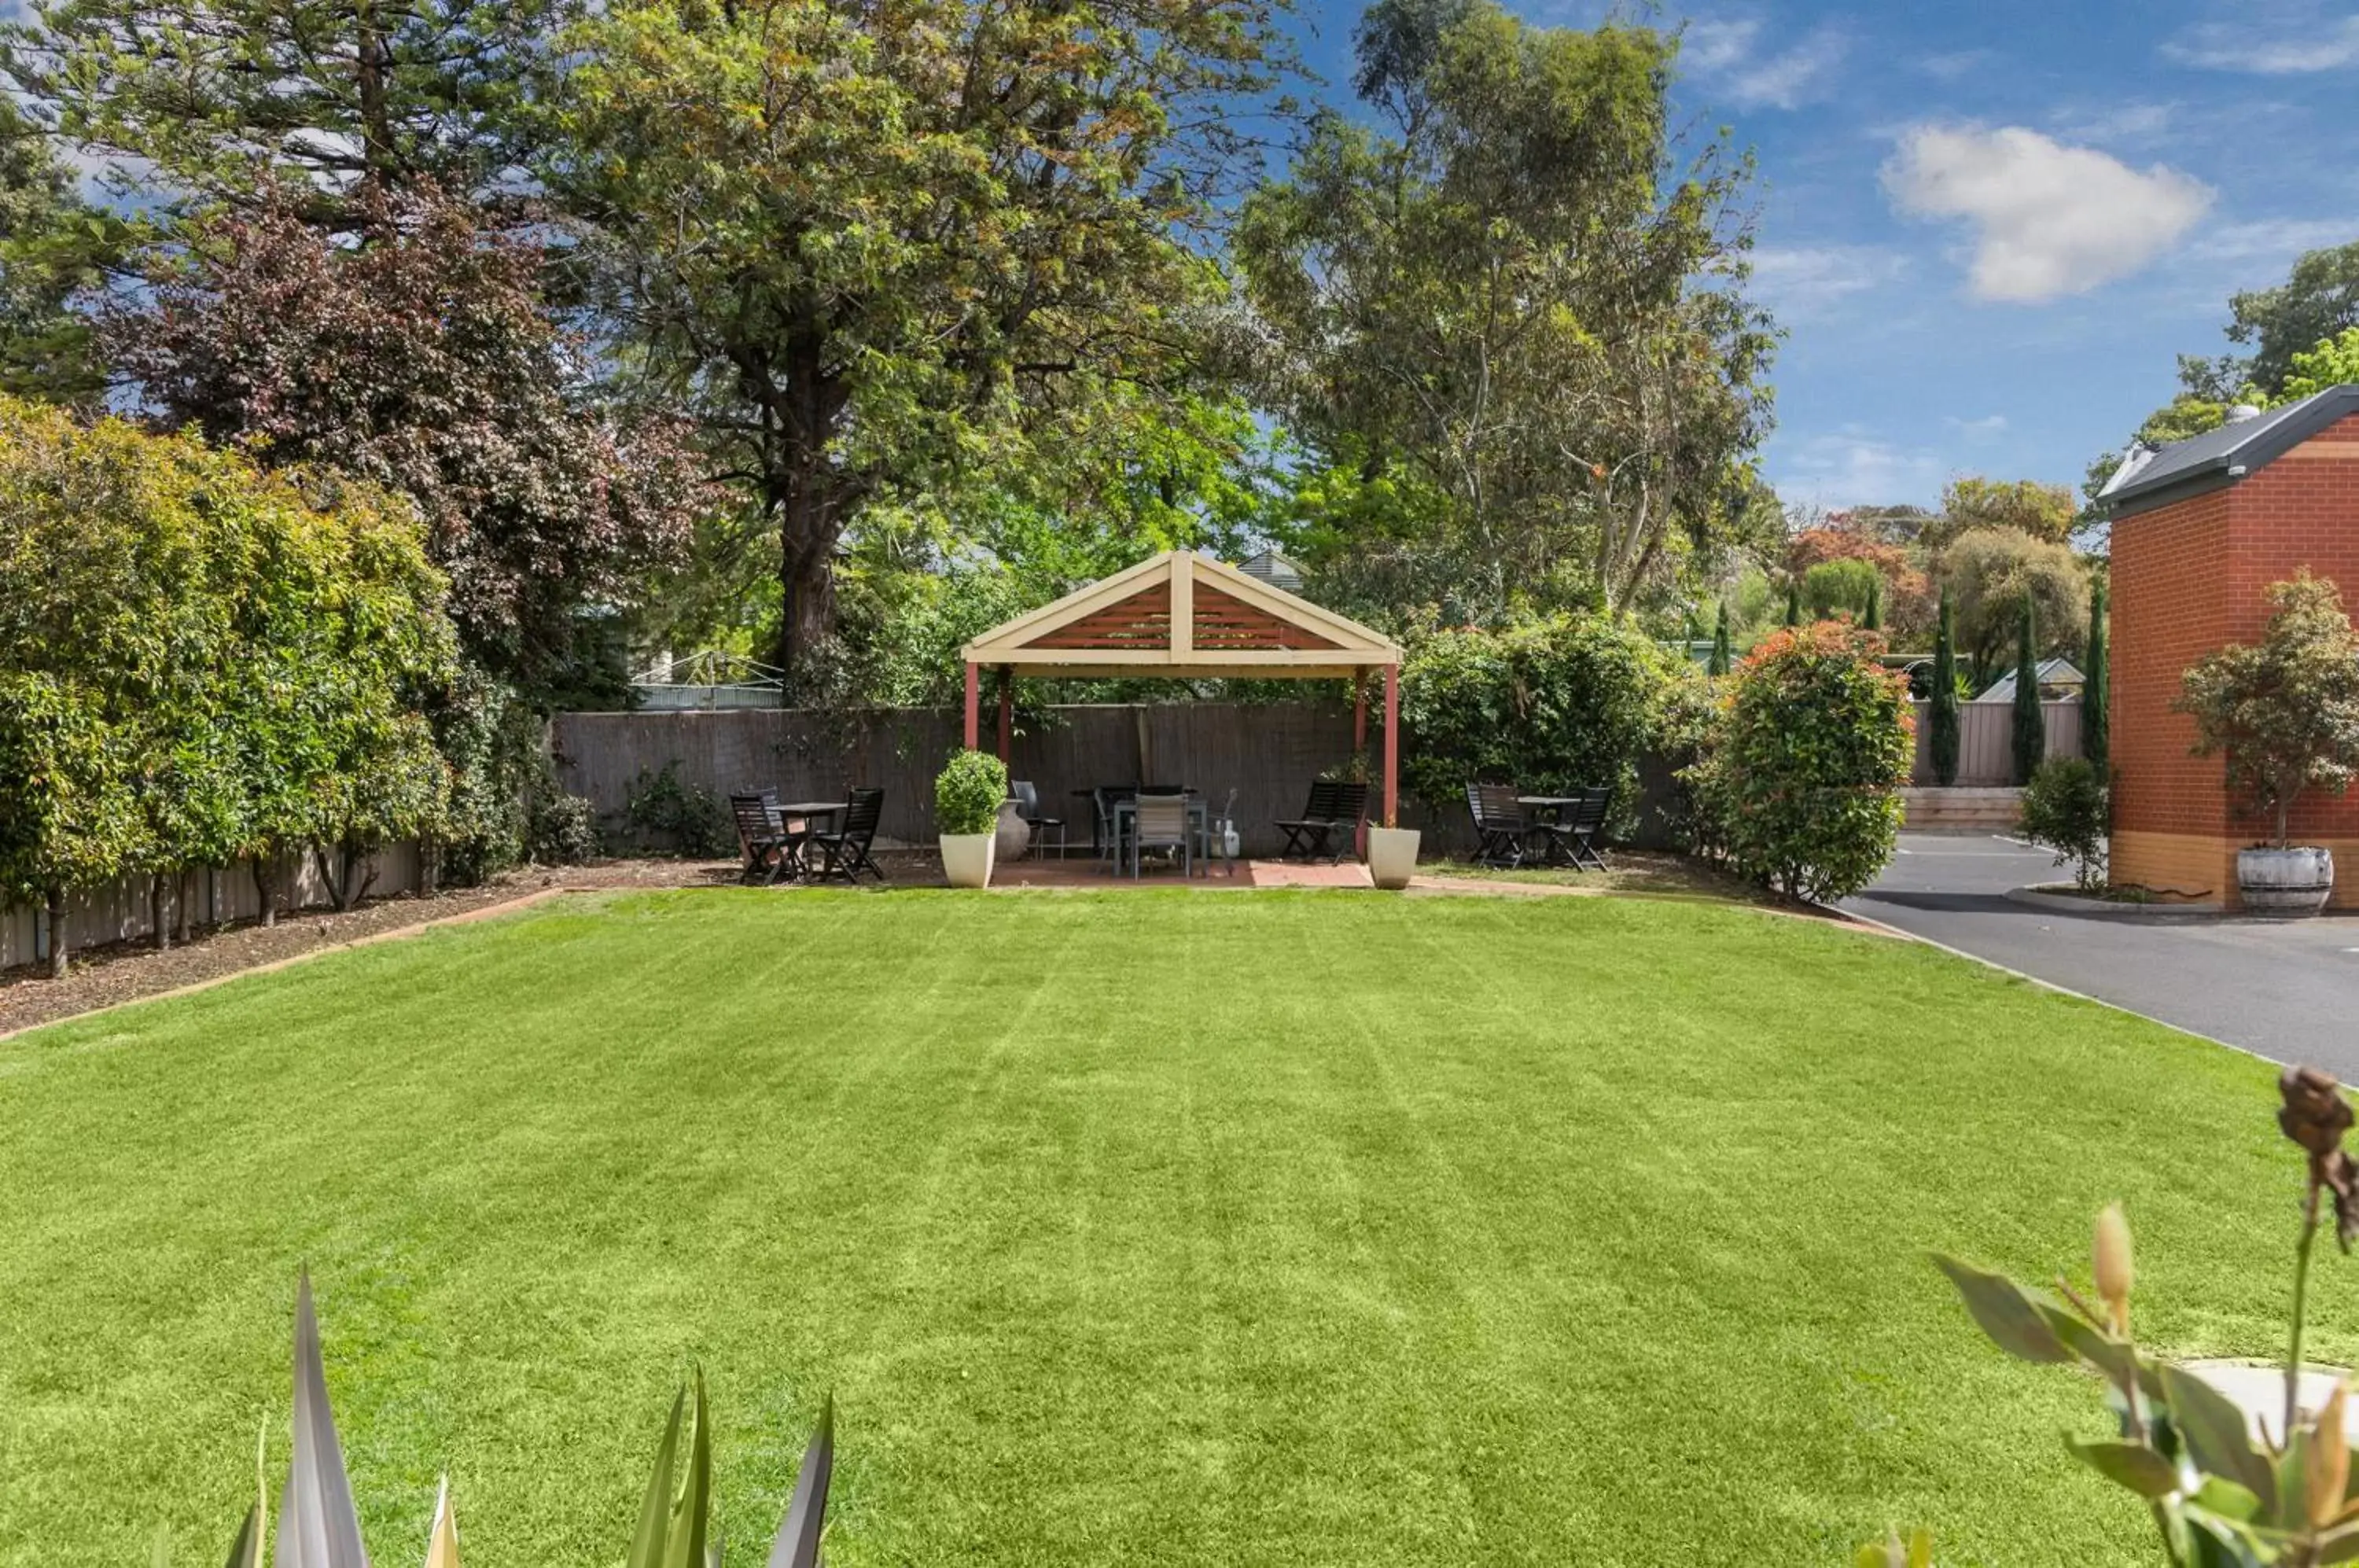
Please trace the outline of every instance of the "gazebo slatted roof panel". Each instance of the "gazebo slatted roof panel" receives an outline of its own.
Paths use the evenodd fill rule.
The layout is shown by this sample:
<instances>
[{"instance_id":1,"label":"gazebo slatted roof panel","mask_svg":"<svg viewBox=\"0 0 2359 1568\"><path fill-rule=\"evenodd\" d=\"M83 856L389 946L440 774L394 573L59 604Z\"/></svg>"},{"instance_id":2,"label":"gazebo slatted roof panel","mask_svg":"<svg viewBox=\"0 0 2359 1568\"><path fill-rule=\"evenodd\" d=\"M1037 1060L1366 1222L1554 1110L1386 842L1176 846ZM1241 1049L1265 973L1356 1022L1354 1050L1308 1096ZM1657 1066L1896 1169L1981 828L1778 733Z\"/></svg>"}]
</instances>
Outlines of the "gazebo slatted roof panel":
<instances>
[{"instance_id":1,"label":"gazebo slatted roof panel","mask_svg":"<svg viewBox=\"0 0 2359 1568\"><path fill-rule=\"evenodd\" d=\"M1217 561L1174 550L1151 559L984 633L967 645L962 655L969 664L1008 666L1036 676L1143 677L1218 673L1297 678L1336 678L1401 661L1399 646L1365 626Z\"/></svg>"}]
</instances>

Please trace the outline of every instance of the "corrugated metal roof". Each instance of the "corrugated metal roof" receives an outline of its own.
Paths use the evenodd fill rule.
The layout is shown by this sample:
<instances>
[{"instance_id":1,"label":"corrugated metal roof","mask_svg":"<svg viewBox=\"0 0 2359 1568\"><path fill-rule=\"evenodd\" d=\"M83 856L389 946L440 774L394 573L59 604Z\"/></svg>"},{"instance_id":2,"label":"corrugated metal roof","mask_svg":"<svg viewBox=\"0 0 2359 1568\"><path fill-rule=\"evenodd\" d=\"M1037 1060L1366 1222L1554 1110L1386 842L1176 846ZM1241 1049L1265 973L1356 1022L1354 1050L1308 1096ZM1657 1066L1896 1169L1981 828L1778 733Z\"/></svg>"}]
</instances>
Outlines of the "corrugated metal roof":
<instances>
[{"instance_id":1,"label":"corrugated metal roof","mask_svg":"<svg viewBox=\"0 0 2359 1568\"><path fill-rule=\"evenodd\" d=\"M2346 415L2359 411L2359 385L2332 387L2299 401L2274 408L2125 462L2099 495L2119 517L2227 484L2270 462Z\"/></svg>"}]
</instances>

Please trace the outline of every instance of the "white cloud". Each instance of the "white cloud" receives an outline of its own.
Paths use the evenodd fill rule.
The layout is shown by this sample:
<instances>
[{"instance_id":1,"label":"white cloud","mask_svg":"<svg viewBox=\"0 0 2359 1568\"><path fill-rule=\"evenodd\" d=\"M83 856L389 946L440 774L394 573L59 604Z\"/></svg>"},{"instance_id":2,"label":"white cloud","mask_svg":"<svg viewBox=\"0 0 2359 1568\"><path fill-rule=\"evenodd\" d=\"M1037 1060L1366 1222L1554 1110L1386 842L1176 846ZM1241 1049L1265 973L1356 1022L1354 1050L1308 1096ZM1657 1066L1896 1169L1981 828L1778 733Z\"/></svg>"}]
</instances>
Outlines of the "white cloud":
<instances>
[{"instance_id":1,"label":"white cloud","mask_svg":"<svg viewBox=\"0 0 2359 1568\"><path fill-rule=\"evenodd\" d=\"M1897 281L1908 271L1908 258L1897 252L1874 245L1762 247L1752 254L1754 292L1784 319L1803 319L1822 314L1847 298Z\"/></svg>"},{"instance_id":2,"label":"white cloud","mask_svg":"<svg viewBox=\"0 0 2359 1568\"><path fill-rule=\"evenodd\" d=\"M2082 140L2106 143L2140 145L2162 139L2171 128L2176 113L2175 104L2128 101L2091 108L2066 108L2051 116L2051 122L2060 133Z\"/></svg>"},{"instance_id":3,"label":"white cloud","mask_svg":"<svg viewBox=\"0 0 2359 1568\"><path fill-rule=\"evenodd\" d=\"M1938 80L1948 82L1960 80L1994 59L1993 51L1982 47L1951 52L1936 54L1921 58L1914 62L1915 69Z\"/></svg>"},{"instance_id":4,"label":"white cloud","mask_svg":"<svg viewBox=\"0 0 2359 1568\"><path fill-rule=\"evenodd\" d=\"M2178 243L2210 206L2214 192L2190 176L2158 164L2142 172L2093 148L2067 147L2026 127L1981 128L1927 125L1908 131L1882 172L1885 187L1900 212L1921 217L1963 219L1973 226L1975 243L1970 272L1971 292L1978 299L2036 303L2083 291L2134 272Z\"/></svg>"},{"instance_id":5,"label":"white cloud","mask_svg":"<svg viewBox=\"0 0 2359 1568\"><path fill-rule=\"evenodd\" d=\"M2329 16L2315 3L2299 2L2239 6L2233 18L2197 24L2175 35L2161 45L2161 54L2176 62L2201 68L2267 75L2306 74L2335 70L2359 63L2359 16Z\"/></svg>"},{"instance_id":6,"label":"white cloud","mask_svg":"<svg viewBox=\"0 0 2359 1568\"><path fill-rule=\"evenodd\" d=\"M2008 430L2009 422L2005 415L1995 413L1980 418L1967 419L1957 416L1946 416L1943 422L1955 430L1969 443L1983 444L1995 440Z\"/></svg>"},{"instance_id":7,"label":"white cloud","mask_svg":"<svg viewBox=\"0 0 2359 1568\"><path fill-rule=\"evenodd\" d=\"M1785 464L1786 472L1775 485L1787 500L1832 509L1861 505L1929 504L1939 495L1945 470L1938 453L1927 449L1903 447L1854 427L1805 441Z\"/></svg>"},{"instance_id":8,"label":"white cloud","mask_svg":"<svg viewBox=\"0 0 2359 1568\"><path fill-rule=\"evenodd\" d=\"M2347 244L2359 236L2359 216L2333 219L2272 219L2212 225L2187 246L2189 258L2202 261L2288 261L2308 250Z\"/></svg>"},{"instance_id":9,"label":"white cloud","mask_svg":"<svg viewBox=\"0 0 2359 1568\"><path fill-rule=\"evenodd\" d=\"M1682 60L1739 107L1792 110L1825 95L1848 47L1848 40L1832 27L1821 27L1784 50L1766 50L1762 46L1763 25L1756 18L1696 20L1683 33Z\"/></svg>"}]
</instances>

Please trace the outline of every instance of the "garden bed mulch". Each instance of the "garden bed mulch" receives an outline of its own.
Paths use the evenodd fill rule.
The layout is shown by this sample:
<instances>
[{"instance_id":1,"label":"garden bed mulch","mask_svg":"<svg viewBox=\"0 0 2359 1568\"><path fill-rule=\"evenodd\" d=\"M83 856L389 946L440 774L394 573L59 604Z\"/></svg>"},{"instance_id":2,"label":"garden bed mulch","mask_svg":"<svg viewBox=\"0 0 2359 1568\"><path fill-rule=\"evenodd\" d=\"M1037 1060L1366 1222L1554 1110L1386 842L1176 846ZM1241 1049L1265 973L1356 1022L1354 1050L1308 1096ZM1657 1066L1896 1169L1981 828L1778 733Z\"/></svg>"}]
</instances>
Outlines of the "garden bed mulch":
<instances>
[{"instance_id":1,"label":"garden bed mulch","mask_svg":"<svg viewBox=\"0 0 2359 1568\"><path fill-rule=\"evenodd\" d=\"M531 868L507 873L481 887L448 890L429 898L407 893L368 902L346 912L310 909L284 916L271 928L245 921L201 935L162 953L142 943L89 948L73 953L66 980L50 981L44 969L29 966L0 972L0 1039L29 1028L165 994L193 988L326 951L491 911L552 891L703 886L734 881L735 861L620 860L573 867Z\"/></svg>"}]
</instances>

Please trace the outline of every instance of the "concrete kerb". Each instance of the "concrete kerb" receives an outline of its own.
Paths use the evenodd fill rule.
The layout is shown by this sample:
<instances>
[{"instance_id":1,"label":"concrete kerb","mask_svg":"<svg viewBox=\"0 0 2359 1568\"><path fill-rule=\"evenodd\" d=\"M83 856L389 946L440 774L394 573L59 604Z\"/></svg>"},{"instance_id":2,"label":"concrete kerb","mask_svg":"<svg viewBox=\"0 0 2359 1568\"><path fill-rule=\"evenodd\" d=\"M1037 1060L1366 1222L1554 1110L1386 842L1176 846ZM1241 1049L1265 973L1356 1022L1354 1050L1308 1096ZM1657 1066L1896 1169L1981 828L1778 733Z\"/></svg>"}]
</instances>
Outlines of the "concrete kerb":
<instances>
[{"instance_id":1,"label":"concrete kerb","mask_svg":"<svg viewBox=\"0 0 2359 1568\"><path fill-rule=\"evenodd\" d=\"M2060 889L2069 887L2069 884L2026 886L2006 890L2004 897L2010 901L2032 908L2094 919L2158 921L2224 917L2229 911L2219 902L2158 902L2139 903L2102 899Z\"/></svg>"}]
</instances>

